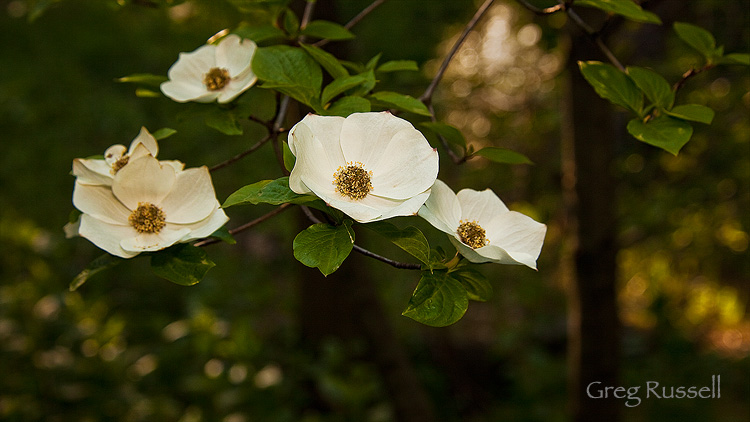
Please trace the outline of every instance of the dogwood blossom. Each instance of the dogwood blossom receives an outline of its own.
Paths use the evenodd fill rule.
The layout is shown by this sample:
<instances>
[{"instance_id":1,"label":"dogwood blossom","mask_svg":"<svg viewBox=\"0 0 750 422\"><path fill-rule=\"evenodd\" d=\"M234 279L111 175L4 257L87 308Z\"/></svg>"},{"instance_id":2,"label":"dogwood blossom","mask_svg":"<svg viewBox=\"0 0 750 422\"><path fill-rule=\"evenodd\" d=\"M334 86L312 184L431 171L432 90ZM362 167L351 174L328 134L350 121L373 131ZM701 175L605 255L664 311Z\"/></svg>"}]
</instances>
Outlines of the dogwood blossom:
<instances>
[{"instance_id":1,"label":"dogwood blossom","mask_svg":"<svg viewBox=\"0 0 750 422\"><path fill-rule=\"evenodd\" d=\"M509 210L492 190L479 191L464 189L455 194L444 182L437 179L424 206L419 211L419 215L438 229L450 235L450 239L460 253L470 261L475 263L490 262L505 264L522 264L536 270L536 262L541 250L546 231L546 226L521 213Z\"/></svg>"},{"instance_id":2,"label":"dogwood blossom","mask_svg":"<svg viewBox=\"0 0 750 422\"><path fill-rule=\"evenodd\" d=\"M355 220L361 222L370 222L398 216L415 214L427 199L438 172L438 155L422 134L407 121L386 112L353 113L348 117L308 115L291 129L288 136L290 150L296 157L296 163L290 174L289 183L290 189L299 194L313 193L333 207L342 211Z\"/></svg>"},{"instance_id":3,"label":"dogwood blossom","mask_svg":"<svg viewBox=\"0 0 750 422\"><path fill-rule=\"evenodd\" d=\"M193 101L206 103L216 101L227 104L253 85L258 80L250 65L257 46L252 40L242 39L236 35L229 35L220 41L217 45L211 44L202 46L190 53L180 53L177 61L172 65L168 71L169 80L160 85L161 90L165 95L178 102L184 102Z\"/></svg>"},{"instance_id":4,"label":"dogwood blossom","mask_svg":"<svg viewBox=\"0 0 750 422\"><path fill-rule=\"evenodd\" d=\"M112 255L130 259L142 252L161 250L179 242L186 242L208 236L227 222L228 218L219 206L207 167L191 168L185 170L177 169L172 165L161 163L154 157L147 154L131 161L114 175L111 186L87 184L76 181L73 196L73 204L81 213L77 233Z\"/></svg>"}]
</instances>

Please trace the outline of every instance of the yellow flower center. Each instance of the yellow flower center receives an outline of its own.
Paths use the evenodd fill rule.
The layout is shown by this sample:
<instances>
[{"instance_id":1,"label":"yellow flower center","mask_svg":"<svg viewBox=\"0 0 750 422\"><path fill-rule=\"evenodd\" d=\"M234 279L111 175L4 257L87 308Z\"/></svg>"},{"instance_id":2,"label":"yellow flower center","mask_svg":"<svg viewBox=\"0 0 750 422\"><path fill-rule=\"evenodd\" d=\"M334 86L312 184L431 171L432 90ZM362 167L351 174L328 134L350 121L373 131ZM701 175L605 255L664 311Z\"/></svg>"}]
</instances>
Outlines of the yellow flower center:
<instances>
[{"instance_id":1,"label":"yellow flower center","mask_svg":"<svg viewBox=\"0 0 750 422\"><path fill-rule=\"evenodd\" d=\"M363 164L359 162L353 163L349 162L346 167L342 166L337 169L333 176L333 182L336 191L342 195L354 200L360 200L366 197L373 188L371 181L372 172L365 171Z\"/></svg>"},{"instance_id":2,"label":"yellow flower center","mask_svg":"<svg viewBox=\"0 0 750 422\"><path fill-rule=\"evenodd\" d=\"M460 241L473 249L476 249L482 247L488 244L489 240L487 239L485 230L475 221L461 221L457 231Z\"/></svg>"},{"instance_id":3,"label":"yellow flower center","mask_svg":"<svg viewBox=\"0 0 750 422\"><path fill-rule=\"evenodd\" d=\"M126 165L129 161L129 156L127 155L123 155L120 159L111 164L112 170L115 174L116 173Z\"/></svg>"},{"instance_id":4,"label":"yellow flower center","mask_svg":"<svg viewBox=\"0 0 750 422\"><path fill-rule=\"evenodd\" d=\"M204 76L203 82L207 89L211 91L215 91L220 90L227 84L230 79L230 76L228 70L223 68L214 67L209 70Z\"/></svg>"},{"instance_id":5,"label":"yellow flower center","mask_svg":"<svg viewBox=\"0 0 750 422\"><path fill-rule=\"evenodd\" d=\"M129 223L134 229L140 233L159 233L166 224L166 217L164 212L158 207L152 204L148 203L139 202L137 208L131 214L128 219Z\"/></svg>"}]
</instances>

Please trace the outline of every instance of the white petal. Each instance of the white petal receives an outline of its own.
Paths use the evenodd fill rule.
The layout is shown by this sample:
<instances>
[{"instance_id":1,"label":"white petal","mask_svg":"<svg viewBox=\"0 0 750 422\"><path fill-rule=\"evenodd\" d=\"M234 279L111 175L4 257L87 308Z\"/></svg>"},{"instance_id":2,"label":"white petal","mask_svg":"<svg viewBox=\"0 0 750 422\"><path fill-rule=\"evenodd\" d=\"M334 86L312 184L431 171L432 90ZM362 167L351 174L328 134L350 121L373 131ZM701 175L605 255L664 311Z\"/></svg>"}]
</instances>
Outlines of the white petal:
<instances>
[{"instance_id":1,"label":"white petal","mask_svg":"<svg viewBox=\"0 0 750 422\"><path fill-rule=\"evenodd\" d=\"M218 93L217 99L218 103L227 103L233 100L253 85L257 80L256 76L252 75L252 77L239 80L231 79L227 83L221 90L217 91Z\"/></svg>"},{"instance_id":2,"label":"white petal","mask_svg":"<svg viewBox=\"0 0 750 422\"><path fill-rule=\"evenodd\" d=\"M431 192L423 207L420 208L419 215L426 220L437 229L450 234L455 234L460 223L461 215L461 207L457 197L453 190L449 187L445 183L438 179L431 188Z\"/></svg>"},{"instance_id":3,"label":"white petal","mask_svg":"<svg viewBox=\"0 0 750 422\"><path fill-rule=\"evenodd\" d=\"M190 233L179 241L186 242L191 240L204 238L210 235L224 225L229 220L222 208L218 208L218 202L217 204L217 209L213 212L208 217L201 221L192 224L186 225L173 224L172 226L176 228L179 227L184 227L190 229Z\"/></svg>"},{"instance_id":4,"label":"white petal","mask_svg":"<svg viewBox=\"0 0 750 422\"><path fill-rule=\"evenodd\" d=\"M379 219L385 219L400 216L405 216L416 215L422 206L430 195L430 191L428 190L405 200L401 200L401 204L388 210L381 215Z\"/></svg>"},{"instance_id":5,"label":"white petal","mask_svg":"<svg viewBox=\"0 0 750 422\"><path fill-rule=\"evenodd\" d=\"M176 243L190 233L190 229L183 227L172 227L168 224L158 233L137 233L136 236L125 238L121 240L120 245L125 251L139 253L139 252L156 251L164 249Z\"/></svg>"},{"instance_id":6,"label":"white petal","mask_svg":"<svg viewBox=\"0 0 750 422\"><path fill-rule=\"evenodd\" d=\"M180 81L169 81L163 82L160 86L161 91L168 97L177 102L184 103L184 102L193 101L206 103L214 101L219 95L221 91L210 91L206 88L201 79L200 81L191 83Z\"/></svg>"},{"instance_id":7,"label":"white petal","mask_svg":"<svg viewBox=\"0 0 750 422\"><path fill-rule=\"evenodd\" d=\"M119 225L110 224L95 218L89 215L82 214L80 221L79 235L87 239L93 243L98 247L113 255L124 258L131 258L138 254L138 252L124 250L119 244L123 239L134 236L137 232L132 227Z\"/></svg>"},{"instance_id":8,"label":"white petal","mask_svg":"<svg viewBox=\"0 0 750 422\"><path fill-rule=\"evenodd\" d=\"M76 182L84 184L104 185L108 186L111 185L113 178L112 169L103 159L74 159L72 170L73 175L77 177Z\"/></svg>"},{"instance_id":9,"label":"white petal","mask_svg":"<svg viewBox=\"0 0 750 422\"><path fill-rule=\"evenodd\" d=\"M346 118L342 126L340 138L341 146L345 160L362 162L369 169L376 168L383 155L383 152L396 134L405 129L414 129L410 122L395 116L388 112L369 112L365 113L353 113Z\"/></svg>"},{"instance_id":10,"label":"white petal","mask_svg":"<svg viewBox=\"0 0 750 422\"><path fill-rule=\"evenodd\" d=\"M546 225L542 224L523 214L511 210L496 217L483 227L486 231L486 235L490 242L488 246L493 246L502 249L515 261L535 269L537 259L541 251L546 231Z\"/></svg>"},{"instance_id":11,"label":"white petal","mask_svg":"<svg viewBox=\"0 0 750 422\"><path fill-rule=\"evenodd\" d=\"M140 131L137 137L131 142L130 147L128 153L130 155L131 159L136 158L133 154L135 149L139 145L143 145L150 154L155 157L158 155L158 144L155 138L149 132L145 127L141 127Z\"/></svg>"},{"instance_id":12,"label":"white petal","mask_svg":"<svg viewBox=\"0 0 750 422\"><path fill-rule=\"evenodd\" d=\"M482 191L477 191L470 189L463 189L456 194L462 209L461 220L476 221L482 226L486 224L495 217L508 211L508 209L495 193L489 189Z\"/></svg>"},{"instance_id":13,"label":"white petal","mask_svg":"<svg viewBox=\"0 0 750 422\"><path fill-rule=\"evenodd\" d=\"M309 127L303 121L297 124L289 134L290 142L295 146L296 156L296 161L289 178L290 190L302 194L314 191L319 197L322 193L327 196L334 193L333 176L338 167L344 165L340 151L335 143L324 137L315 136Z\"/></svg>"},{"instance_id":14,"label":"white petal","mask_svg":"<svg viewBox=\"0 0 750 422\"><path fill-rule=\"evenodd\" d=\"M111 166L121 159L126 153L127 149L124 145L117 144L110 146L106 151L105 149L104 158L105 162L110 166Z\"/></svg>"},{"instance_id":15,"label":"white petal","mask_svg":"<svg viewBox=\"0 0 750 422\"><path fill-rule=\"evenodd\" d=\"M165 212L167 222L185 224L197 222L209 216L218 205L208 168L203 166L198 168L191 168L178 173L170 192L160 203L155 203Z\"/></svg>"},{"instance_id":16,"label":"white petal","mask_svg":"<svg viewBox=\"0 0 750 422\"><path fill-rule=\"evenodd\" d=\"M171 190L175 181L175 169L169 165L162 166L155 158L149 155L130 162L115 175L112 187L112 191L117 198L131 210L135 210L140 202L155 204L160 204Z\"/></svg>"},{"instance_id":17,"label":"white petal","mask_svg":"<svg viewBox=\"0 0 750 422\"><path fill-rule=\"evenodd\" d=\"M449 238L459 253L472 263L482 263L491 262L503 264L520 264L513 259L501 248L495 246L489 245L476 249L474 249L462 243L457 236L454 236Z\"/></svg>"},{"instance_id":18,"label":"white petal","mask_svg":"<svg viewBox=\"0 0 750 422\"><path fill-rule=\"evenodd\" d=\"M170 68L168 72L169 81L162 83L160 87L163 93L177 102L195 101L202 102L209 102L215 100L220 93L208 91L203 82L204 76L211 68L216 67L215 56L216 46L210 45L205 45L189 53L180 53L177 61Z\"/></svg>"},{"instance_id":19,"label":"white petal","mask_svg":"<svg viewBox=\"0 0 750 422\"><path fill-rule=\"evenodd\" d=\"M216 51L216 67L227 69L231 77L234 78L244 72L250 67L253 56L256 50L257 46L251 39L242 39L236 35L229 35L222 40L217 46Z\"/></svg>"},{"instance_id":20,"label":"white petal","mask_svg":"<svg viewBox=\"0 0 750 422\"><path fill-rule=\"evenodd\" d=\"M336 194L336 196L326 198L318 194L328 205L341 211L356 221L364 223L380 220L383 213L383 209L377 208L353 201ZM386 209L397 206L400 202L396 203L380 198L384 202L388 202L388 206L382 207ZM375 200L370 203L373 204Z\"/></svg>"},{"instance_id":21,"label":"white petal","mask_svg":"<svg viewBox=\"0 0 750 422\"><path fill-rule=\"evenodd\" d=\"M297 138L301 138L301 141L306 141L311 137L317 138L319 142L323 144L325 148L331 154L336 155L336 162L341 163L345 163L344 157L340 145L340 139L342 128L345 118L338 116L323 116L312 114L308 114L290 130L288 137L288 144L293 155L297 156L295 143ZM300 125L305 125L309 131L301 132L295 135L295 129Z\"/></svg>"},{"instance_id":22,"label":"white petal","mask_svg":"<svg viewBox=\"0 0 750 422\"><path fill-rule=\"evenodd\" d=\"M432 148L420 132L413 128L402 130L396 133L389 144L381 151L382 157L376 166L368 169L373 172L372 182L373 188L372 194L397 199L406 199L431 187L435 181L438 173L438 152Z\"/></svg>"},{"instance_id":23,"label":"white petal","mask_svg":"<svg viewBox=\"0 0 750 422\"><path fill-rule=\"evenodd\" d=\"M73 197L73 203L76 208L85 214L90 215L98 219L111 224L128 225L128 218L131 212L127 207L114 196L110 187L102 185L92 185L76 183L74 188Z\"/></svg>"}]
</instances>

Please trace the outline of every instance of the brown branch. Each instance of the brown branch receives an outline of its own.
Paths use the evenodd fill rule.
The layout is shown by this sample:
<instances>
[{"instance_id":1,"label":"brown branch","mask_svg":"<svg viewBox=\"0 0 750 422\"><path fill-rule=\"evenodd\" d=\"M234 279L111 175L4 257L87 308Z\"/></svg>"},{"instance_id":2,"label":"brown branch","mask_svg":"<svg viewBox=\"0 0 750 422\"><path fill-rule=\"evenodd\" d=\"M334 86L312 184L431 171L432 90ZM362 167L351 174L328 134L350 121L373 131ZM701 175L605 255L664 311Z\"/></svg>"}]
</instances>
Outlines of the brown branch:
<instances>
[{"instance_id":1,"label":"brown branch","mask_svg":"<svg viewBox=\"0 0 750 422\"><path fill-rule=\"evenodd\" d=\"M431 102L431 98L438 84L442 78L448 66L468 35L473 29L481 18L492 4L495 0L486 0L479 8L472 18L467 24L459 38L453 46L451 50L443 61L438 71L425 91L419 98L423 102L427 103Z\"/></svg>"},{"instance_id":2,"label":"brown branch","mask_svg":"<svg viewBox=\"0 0 750 422\"><path fill-rule=\"evenodd\" d=\"M272 137L272 133L270 133L255 144L248 149L236 155L225 161L213 166L209 169L210 173L228 166L250 154L254 152L264 144L268 142Z\"/></svg>"},{"instance_id":3,"label":"brown branch","mask_svg":"<svg viewBox=\"0 0 750 422\"><path fill-rule=\"evenodd\" d=\"M698 69L692 68L683 74L680 80L674 84L673 88L672 88L675 93L677 93L687 81L689 79L698 74L713 68L713 65L708 64Z\"/></svg>"},{"instance_id":4,"label":"brown branch","mask_svg":"<svg viewBox=\"0 0 750 422\"><path fill-rule=\"evenodd\" d=\"M368 6L344 25L344 28L350 29L362 20L374 10L388 0L376 0ZM324 39L312 44L317 47L321 47L331 41L327 39Z\"/></svg>"},{"instance_id":5,"label":"brown branch","mask_svg":"<svg viewBox=\"0 0 750 422\"><path fill-rule=\"evenodd\" d=\"M245 224L233 229L230 229L228 232L233 235L248 229L271 218L280 213L290 208L291 208L292 204L286 203L280 206L272 211ZM221 242L221 240L216 238L207 238L194 243L194 246L201 247Z\"/></svg>"},{"instance_id":6,"label":"brown branch","mask_svg":"<svg viewBox=\"0 0 750 422\"><path fill-rule=\"evenodd\" d=\"M566 10L567 6L566 2L561 2L557 5L545 8L540 8L533 5L526 0L517 0L522 6L534 13L540 15L547 15Z\"/></svg>"}]
</instances>

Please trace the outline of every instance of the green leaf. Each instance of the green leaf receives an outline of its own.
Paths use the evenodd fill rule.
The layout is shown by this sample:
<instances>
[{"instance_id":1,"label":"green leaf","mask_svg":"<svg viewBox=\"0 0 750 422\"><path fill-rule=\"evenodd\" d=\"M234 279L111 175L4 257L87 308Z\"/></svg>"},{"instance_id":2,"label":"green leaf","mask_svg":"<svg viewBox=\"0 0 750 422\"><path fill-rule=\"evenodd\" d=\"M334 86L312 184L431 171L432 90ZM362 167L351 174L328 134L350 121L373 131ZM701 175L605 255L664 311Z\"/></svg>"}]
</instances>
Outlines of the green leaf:
<instances>
[{"instance_id":1,"label":"green leaf","mask_svg":"<svg viewBox=\"0 0 750 422\"><path fill-rule=\"evenodd\" d=\"M633 82L628 76L611 65L595 61L579 62L580 69L584 77L594 89L599 96L613 103L626 108L641 116L643 105L643 95Z\"/></svg>"},{"instance_id":2,"label":"green leaf","mask_svg":"<svg viewBox=\"0 0 750 422\"><path fill-rule=\"evenodd\" d=\"M348 76L340 78L334 80L323 89L321 100L321 103L325 104L338 95L348 90L364 83L367 81L366 77L362 75L356 75L352 76Z\"/></svg>"},{"instance_id":3,"label":"green leaf","mask_svg":"<svg viewBox=\"0 0 750 422\"><path fill-rule=\"evenodd\" d=\"M714 112L711 108L697 104L689 104L685 105L679 105L666 112L671 116L676 117L680 119L694 121L707 124L711 124L714 117Z\"/></svg>"},{"instance_id":4,"label":"green leaf","mask_svg":"<svg viewBox=\"0 0 750 422\"><path fill-rule=\"evenodd\" d=\"M260 43L264 41L286 38L284 32L280 29L272 25L252 25L245 23L241 23L238 28L231 32L241 37L249 39L257 43Z\"/></svg>"},{"instance_id":5,"label":"green leaf","mask_svg":"<svg viewBox=\"0 0 750 422\"><path fill-rule=\"evenodd\" d=\"M209 237L216 238L221 240L231 245L236 244L236 241L226 226L222 226L211 234Z\"/></svg>"},{"instance_id":6,"label":"green leaf","mask_svg":"<svg viewBox=\"0 0 750 422\"><path fill-rule=\"evenodd\" d=\"M492 286L484 275L475 269L471 268L460 268L462 269L450 272L451 276L460 281L463 286L466 290L469 299L482 302L489 300L492 296L493 290Z\"/></svg>"},{"instance_id":7,"label":"green leaf","mask_svg":"<svg viewBox=\"0 0 750 422\"><path fill-rule=\"evenodd\" d=\"M667 109L671 108L674 102L675 94L667 80L657 73L649 69L631 66L627 68L628 74L637 86L653 104L660 108Z\"/></svg>"},{"instance_id":8,"label":"green leaf","mask_svg":"<svg viewBox=\"0 0 750 422\"><path fill-rule=\"evenodd\" d=\"M265 89L261 89L257 87L253 87L246 91L235 100L236 107L230 111L240 120L244 120L249 116L253 116L260 120L269 121L273 120L275 116L277 107L275 92Z\"/></svg>"},{"instance_id":9,"label":"green leaf","mask_svg":"<svg viewBox=\"0 0 750 422\"><path fill-rule=\"evenodd\" d=\"M174 283L186 286L194 285L201 281L209 269L215 266L215 263L208 259L205 251L201 248L184 243L178 244L161 251L153 253L151 257L151 268L153 273Z\"/></svg>"},{"instance_id":10,"label":"green leaf","mask_svg":"<svg viewBox=\"0 0 750 422\"><path fill-rule=\"evenodd\" d=\"M466 141L461 131L453 126L440 122L423 122L418 125L443 137L448 142L459 147L464 151L466 148Z\"/></svg>"},{"instance_id":11,"label":"green leaf","mask_svg":"<svg viewBox=\"0 0 750 422\"><path fill-rule=\"evenodd\" d=\"M383 106L417 114L425 116L431 116L431 114L425 105L420 100L407 95L389 91L382 91L371 94L370 97L378 103Z\"/></svg>"},{"instance_id":12,"label":"green leaf","mask_svg":"<svg viewBox=\"0 0 750 422\"><path fill-rule=\"evenodd\" d=\"M367 112L371 111L371 103L365 98L353 96L346 96L333 103L324 113L325 115L346 117L353 113L360 112Z\"/></svg>"},{"instance_id":13,"label":"green leaf","mask_svg":"<svg viewBox=\"0 0 750 422\"><path fill-rule=\"evenodd\" d=\"M205 115L205 124L210 127L219 131L227 135L239 135L243 134L243 129L240 125L236 115L229 110L217 107L215 108L211 108Z\"/></svg>"},{"instance_id":14,"label":"green leaf","mask_svg":"<svg viewBox=\"0 0 750 422\"><path fill-rule=\"evenodd\" d=\"M162 128L152 133L152 136L157 140L161 140L171 136L178 132L174 129L170 128Z\"/></svg>"},{"instance_id":15,"label":"green leaf","mask_svg":"<svg viewBox=\"0 0 750 422\"><path fill-rule=\"evenodd\" d=\"M675 22L673 27L679 38L696 50L710 62L714 59L721 56L721 54L717 54L717 51L715 39L710 32L702 28L692 24L681 22Z\"/></svg>"},{"instance_id":16,"label":"green leaf","mask_svg":"<svg viewBox=\"0 0 750 422\"><path fill-rule=\"evenodd\" d=\"M533 164L533 162L524 155L520 153L507 149L495 147L485 147L472 154L486 158L494 162L508 164Z\"/></svg>"},{"instance_id":17,"label":"green leaf","mask_svg":"<svg viewBox=\"0 0 750 422\"><path fill-rule=\"evenodd\" d=\"M90 278L100 272L113 267L125 261L125 259L108 254L103 254L89 263L86 268L82 271L73 279L69 285L69 291L75 291Z\"/></svg>"},{"instance_id":18,"label":"green leaf","mask_svg":"<svg viewBox=\"0 0 750 422\"><path fill-rule=\"evenodd\" d=\"M161 97L162 94L160 92L145 88L140 87L135 89L135 95L140 98L154 98Z\"/></svg>"},{"instance_id":19,"label":"green leaf","mask_svg":"<svg viewBox=\"0 0 750 422\"><path fill-rule=\"evenodd\" d=\"M422 276L406 308L401 314L423 324L436 327L448 326L458 321L465 313L468 307L468 293L461 283L443 271L437 271L432 273L424 271Z\"/></svg>"},{"instance_id":20,"label":"green leaf","mask_svg":"<svg viewBox=\"0 0 750 422\"><path fill-rule=\"evenodd\" d=\"M291 37L296 37L298 33L300 24L299 20L294 12L290 8L285 8L282 14L282 23L284 31Z\"/></svg>"},{"instance_id":21,"label":"green leaf","mask_svg":"<svg viewBox=\"0 0 750 422\"><path fill-rule=\"evenodd\" d=\"M359 74L365 78L366 82L360 86L354 91L353 95L361 96L366 95L371 92L377 83L377 79L375 77L375 72L371 68Z\"/></svg>"},{"instance_id":22,"label":"green leaf","mask_svg":"<svg viewBox=\"0 0 750 422\"><path fill-rule=\"evenodd\" d=\"M364 224L364 227L373 230L393 243L397 246L416 258L424 264L429 265L431 261L430 258L430 246L425 236L418 228L411 226L401 229L390 223L383 221Z\"/></svg>"},{"instance_id":23,"label":"green leaf","mask_svg":"<svg viewBox=\"0 0 750 422\"><path fill-rule=\"evenodd\" d=\"M300 44L301 47L318 63L335 79L343 78L349 76L348 72L338 60L335 56L317 47L305 44Z\"/></svg>"},{"instance_id":24,"label":"green leaf","mask_svg":"<svg viewBox=\"0 0 750 422\"><path fill-rule=\"evenodd\" d=\"M284 203L303 204L316 200L318 197L311 195L301 195L294 192L289 188L288 177L282 177L275 180L266 180L245 186L239 189L230 195L222 205L222 209L237 205L254 204L265 203L273 205L279 205Z\"/></svg>"},{"instance_id":25,"label":"green leaf","mask_svg":"<svg viewBox=\"0 0 750 422\"><path fill-rule=\"evenodd\" d=\"M318 105L318 99L322 82L322 72L317 62L303 50L285 45L277 45L257 49L253 59L252 66L253 70L261 81L263 81L262 87L274 89L295 99L309 106L314 107Z\"/></svg>"},{"instance_id":26,"label":"green leaf","mask_svg":"<svg viewBox=\"0 0 750 422\"><path fill-rule=\"evenodd\" d=\"M296 162L296 157L292 153L287 142L282 140L283 150L283 158L284 166L287 171L291 172Z\"/></svg>"},{"instance_id":27,"label":"green leaf","mask_svg":"<svg viewBox=\"0 0 750 422\"><path fill-rule=\"evenodd\" d=\"M382 53L378 53L378 54L369 60L365 67L366 70L374 70L376 67L382 55Z\"/></svg>"},{"instance_id":28,"label":"green leaf","mask_svg":"<svg viewBox=\"0 0 750 422\"><path fill-rule=\"evenodd\" d=\"M315 224L300 232L295 238L293 242L294 257L306 266L318 268L325 277L337 270L352 250L354 241L354 232L351 227L351 220L342 225L334 226L326 224Z\"/></svg>"},{"instance_id":29,"label":"green leaf","mask_svg":"<svg viewBox=\"0 0 750 422\"><path fill-rule=\"evenodd\" d=\"M643 10L640 5L637 4L631 0L576 0L573 6L580 6L597 8L604 11L621 15L635 21L640 22L658 24L662 23L660 18L653 13Z\"/></svg>"},{"instance_id":30,"label":"green leaf","mask_svg":"<svg viewBox=\"0 0 750 422\"><path fill-rule=\"evenodd\" d=\"M159 88L160 84L169 80L167 76L143 73L139 73L115 79L115 81L122 83L135 83Z\"/></svg>"},{"instance_id":31,"label":"green leaf","mask_svg":"<svg viewBox=\"0 0 750 422\"><path fill-rule=\"evenodd\" d=\"M377 67L376 71L381 72L409 71L417 71L419 70L418 66L416 62L412 60L396 60L394 61L389 61Z\"/></svg>"},{"instance_id":32,"label":"green leaf","mask_svg":"<svg viewBox=\"0 0 750 422\"><path fill-rule=\"evenodd\" d=\"M355 38L354 34L344 27L336 23L322 20L316 20L308 23L307 26L300 31L301 35L324 39L335 40L343 40Z\"/></svg>"},{"instance_id":33,"label":"green leaf","mask_svg":"<svg viewBox=\"0 0 750 422\"><path fill-rule=\"evenodd\" d=\"M724 64L733 65L731 64L750 66L750 54L736 53L732 53L724 56L719 59L718 64Z\"/></svg>"},{"instance_id":34,"label":"green leaf","mask_svg":"<svg viewBox=\"0 0 750 422\"><path fill-rule=\"evenodd\" d=\"M663 149L675 155L689 140L692 135L693 129L691 125L685 121L666 116L659 116L645 123L639 118L633 119L628 123L627 128L628 132L638 140Z\"/></svg>"}]
</instances>

